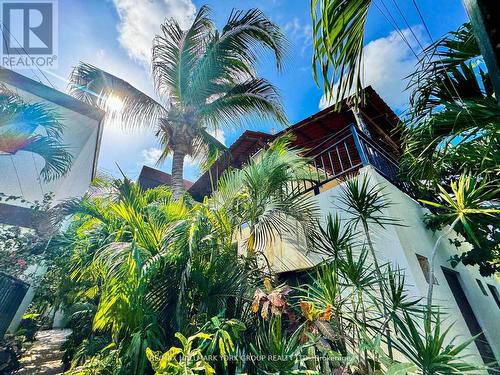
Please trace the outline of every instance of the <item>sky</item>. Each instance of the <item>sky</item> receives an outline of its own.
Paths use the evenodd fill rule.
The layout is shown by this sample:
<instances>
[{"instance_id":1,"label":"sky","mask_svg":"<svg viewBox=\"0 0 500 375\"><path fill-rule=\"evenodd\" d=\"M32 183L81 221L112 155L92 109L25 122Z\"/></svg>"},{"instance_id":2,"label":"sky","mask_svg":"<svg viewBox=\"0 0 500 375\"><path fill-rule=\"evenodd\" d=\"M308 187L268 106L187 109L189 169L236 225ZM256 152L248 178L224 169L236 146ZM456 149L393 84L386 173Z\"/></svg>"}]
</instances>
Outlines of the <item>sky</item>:
<instances>
[{"instance_id":1,"label":"sky","mask_svg":"<svg viewBox=\"0 0 500 375\"><path fill-rule=\"evenodd\" d=\"M81 61L90 63L127 81L144 92L154 96L150 74L150 53L153 36L159 32L160 23L173 16L183 28L189 26L197 10L205 3L211 7L214 20L219 28L223 27L232 9L260 8L272 21L281 26L290 43L284 71L277 73L271 54L258 65L258 73L272 82L279 89L291 125L315 113L327 105L321 90L314 81L311 68L312 54L312 42L309 0L108 0L58 0L59 21L58 25L59 45L58 70L47 71L46 76L54 86L63 91L67 91L67 80L73 67ZM408 94L404 91L405 85L404 77L412 72L417 60L401 36L403 35L413 50L417 51L431 41L419 16L412 0L376 0L369 10L365 39L365 85L371 84L383 99L399 114L407 108ZM161 151L152 131L126 131L118 124L105 124L99 159L99 169L116 176L120 175L118 167L130 178L136 179L143 165L154 166ZM459 27L467 18L461 0L415 0L433 39ZM214 135L228 146L242 133L243 129L226 129ZM187 158L185 168L185 178L195 181L200 173L194 162ZM281 130L274 123L255 122L251 129L269 132ZM159 169L170 172L171 163L168 159ZM24 70L20 73L33 77L35 72ZM405 15L405 21L401 16L399 10Z\"/></svg>"}]
</instances>

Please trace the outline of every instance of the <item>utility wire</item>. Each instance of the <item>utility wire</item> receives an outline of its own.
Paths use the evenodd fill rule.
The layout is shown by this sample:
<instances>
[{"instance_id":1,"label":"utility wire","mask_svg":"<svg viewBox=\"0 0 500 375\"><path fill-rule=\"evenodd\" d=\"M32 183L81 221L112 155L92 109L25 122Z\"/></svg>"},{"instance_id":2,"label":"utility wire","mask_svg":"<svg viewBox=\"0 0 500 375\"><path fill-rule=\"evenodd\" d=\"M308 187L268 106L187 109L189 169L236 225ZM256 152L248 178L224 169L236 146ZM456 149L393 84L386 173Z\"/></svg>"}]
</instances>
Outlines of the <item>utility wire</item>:
<instances>
[{"instance_id":1,"label":"utility wire","mask_svg":"<svg viewBox=\"0 0 500 375\"><path fill-rule=\"evenodd\" d=\"M418 59L418 55L413 48L393 17L383 1L384 0L380 0L383 5L383 6L389 15L389 17L385 14L385 13L380 7L375 0L373 2L376 7L379 11L384 17L387 21L394 29L400 36L405 43L416 58ZM391 19L389 19L390 16Z\"/></svg>"},{"instance_id":2,"label":"utility wire","mask_svg":"<svg viewBox=\"0 0 500 375\"><path fill-rule=\"evenodd\" d=\"M25 53L27 56L31 58L31 56L24 47L15 37L5 25L5 23L1 19L0 22L2 26L9 34L15 41L19 46ZM36 68L37 68L43 77L44 77L51 87L55 89L55 87L45 74L40 68L36 62L32 59ZM30 66L30 68L35 75L39 80L41 82L40 78L36 75L32 68ZM4 40L7 46L7 42L5 38L5 34L4 36Z\"/></svg>"},{"instance_id":3,"label":"utility wire","mask_svg":"<svg viewBox=\"0 0 500 375\"><path fill-rule=\"evenodd\" d=\"M22 195L25 200L26 198L23 191L17 168L15 165L13 158L13 157L11 154L9 155L14 169L17 180L21 194Z\"/></svg>"},{"instance_id":4,"label":"utility wire","mask_svg":"<svg viewBox=\"0 0 500 375\"><path fill-rule=\"evenodd\" d=\"M420 19L422 22L431 41L433 41L433 39L430 31L427 25L419 8L416 2L416 0L412 0L414 7L415 7Z\"/></svg>"},{"instance_id":5,"label":"utility wire","mask_svg":"<svg viewBox=\"0 0 500 375\"><path fill-rule=\"evenodd\" d=\"M396 0L392 0L392 1L397 9L406 26L409 30L418 44L421 50L422 50L423 52L424 48L420 41L407 20L407 19L397 3L397 1Z\"/></svg>"},{"instance_id":6,"label":"utility wire","mask_svg":"<svg viewBox=\"0 0 500 375\"><path fill-rule=\"evenodd\" d=\"M447 66L443 66L445 73L446 78L450 83L453 89L454 93L451 92L449 88L445 84L444 88L452 97L456 97L463 105L472 122L477 126L479 126L464 101L461 97L446 67ZM410 49L417 59L420 59L411 46L392 16L391 13L385 4L384 0L380 0L383 6L393 21L392 23L391 21L374 0L373 2L379 11L384 17L391 26L396 28L395 29ZM413 2L416 8L420 18L432 42L433 40L430 31L420 10L414 0ZM422 52L426 58L430 61L432 60L432 56L429 56L424 48ZM395 2L395 4L402 16L407 24L406 18L403 13L400 9ZM421 44L416 35L412 33L420 46Z\"/></svg>"}]
</instances>

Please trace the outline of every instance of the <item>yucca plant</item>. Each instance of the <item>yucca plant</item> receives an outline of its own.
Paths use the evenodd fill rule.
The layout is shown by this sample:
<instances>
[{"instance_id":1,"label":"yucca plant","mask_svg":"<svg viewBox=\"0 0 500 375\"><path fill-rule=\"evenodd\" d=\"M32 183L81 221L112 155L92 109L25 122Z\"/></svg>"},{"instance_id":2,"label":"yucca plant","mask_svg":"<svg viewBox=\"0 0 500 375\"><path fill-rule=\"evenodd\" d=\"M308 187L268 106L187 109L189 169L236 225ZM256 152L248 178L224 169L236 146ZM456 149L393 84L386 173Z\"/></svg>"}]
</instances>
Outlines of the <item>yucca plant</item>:
<instances>
[{"instance_id":1,"label":"yucca plant","mask_svg":"<svg viewBox=\"0 0 500 375\"><path fill-rule=\"evenodd\" d=\"M339 198L340 205L339 208L343 210L350 216L347 220L348 224L354 227L361 226L374 266L377 277L384 314L387 318L388 313L387 308L387 304L383 282L384 276L372 240L370 230L370 226L378 226L382 228L389 225L401 225L399 220L385 215L385 211L391 206L391 204L384 192L384 188L379 185L371 185L370 179L366 174L358 177L353 177L347 180L342 186L342 192ZM387 324L386 328L386 337L388 344L389 355L392 359L392 350L390 334L390 328Z\"/></svg>"},{"instance_id":2,"label":"yucca plant","mask_svg":"<svg viewBox=\"0 0 500 375\"><path fill-rule=\"evenodd\" d=\"M474 341L474 337L468 339L460 343L455 343L457 338L450 338L449 333L452 326L444 329L440 314L424 312L421 326L416 322L413 316L405 312L401 320L397 320L398 334L398 339L394 344L396 349L403 354L416 365L420 374L427 375L464 374L477 374L481 373L485 370L468 362L468 356L463 353L466 348Z\"/></svg>"},{"instance_id":3,"label":"yucca plant","mask_svg":"<svg viewBox=\"0 0 500 375\"><path fill-rule=\"evenodd\" d=\"M353 243L355 241L354 234L350 226L344 224L338 214L333 215L329 213L326 218L325 226L323 226L318 223L319 231L314 234L312 249L309 251L323 255L330 259L338 259Z\"/></svg>"},{"instance_id":4,"label":"yucca plant","mask_svg":"<svg viewBox=\"0 0 500 375\"><path fill-rule=\"evenodd\" d=\"M263 51L268 50L275 56L277 70L281 69L287 43L282 31L259 10L233 11L221 31L217 30L210 16L210 8L202 5L189 29L183 31L175 19L167 20L161 27L161 34L156 36L153 43L152 64L153 85L159 100L153 99L121 79L87 63L80 63L71 74L72 94L80 99L108 110L110 117L120 119L125 126L153 129L163 148L159 163L172 153L172 186L174 198L178 199L183 191L183 165L186 155L197 159L212 160L226 148L209 133L222 128L233 128L246 118L272 119L282 124L287 122L278 93L273 85L256 73L257 61ZM113 107L120 107L118 111L113 111Z\"/></svg>"},{"instance_id":5,"label":"yucca plant","mask_svg":"<svg viewBox=\"0 0 500 375\"><path fill-rule=\"evenodd\" d=\"M449 226L437 239L431 254L429 265L429 284L427 298L427 303L430 309L432 302L434 273L435 269L435 259L441 240L451 234L453 230L459 227L459 232L465 236L472 244L476 243L480 246L475 229L477 222L484 218L488 219L493 218L500 213L499 205L496 200L499 190L497 186L490 183L487 180L470 176L461 176L450 184L450 192L443 187L439 186L439 201L433 202L425 200L420 201L429 206L434 210L434 214L430 218L433 222L438 224L440 227Z\"/></svg>"}]
</instances>

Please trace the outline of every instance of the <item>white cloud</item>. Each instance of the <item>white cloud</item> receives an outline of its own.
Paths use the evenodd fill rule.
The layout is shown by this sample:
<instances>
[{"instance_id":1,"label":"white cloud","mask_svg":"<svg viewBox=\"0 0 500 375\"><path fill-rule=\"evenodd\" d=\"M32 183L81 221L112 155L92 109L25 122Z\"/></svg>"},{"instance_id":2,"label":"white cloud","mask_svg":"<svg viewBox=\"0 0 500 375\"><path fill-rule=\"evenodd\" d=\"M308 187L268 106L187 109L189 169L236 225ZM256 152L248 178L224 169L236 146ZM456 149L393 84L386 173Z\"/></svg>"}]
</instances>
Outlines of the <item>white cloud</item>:
<instances>
[{"instance_id":1,"label":"white cloud","mask_svg":"<svg viewBox=\"0 0 500 375\"><path fill-rule=\"evenodd\" d=\"M145 64L149 64L150 62L152 43L154 36L160 32L160 25L167 19L172 17L177 20L182 28L188 28L194 18L196 9L191 0L158 0L154 1L148 0L113 0L116 9L120 18L120 23L118 27L119 35L119 41L131 57Z\"/></svg>"},{"instance_id":2,"label":"white cloud","mask_svg":"<svg viewBox=\"0 0 500 375\"><path fill-rule=\"evenodd\" d=\"M224 145L226 145L225 132L221 129L217 129L219 130L209 131L208 132L208 133L218 140L218 141Z\"/></svg>"},{"instance_id":3,"label":"white cloud","mask_svg":"<svg viewBox=\"0 0 500 375\"><path fill-rule=\"evenodd\" d=\"M406 83L405 78L414 71L417 63L417 59L410 49L400 36L396 31L392 31L389 35L369 42L364 48L364 86L371 85L388 105L397 110L403 109L408 102L408 92L405 92ZM413 50L418 50L417 43L411 33L410 29L403 29L402 33L412 46ZM426 42L422 27L418 26L411 28L419 40ZM320 110L326 108L329 104L324 95L320 101L319 106Z\"/></svg>"},{"instance_id":4,"label":"white cloud","mask_svg":"<svg viewBox=\"0 0 500 375\"><path fill-rule=\"evenodd\" d=\"M283 27L284 32L288 37L293 42L296 47L300 47L300 51L303 56L306 50L312 43L312 25L308 23L303 24L296 16L291 21L287 22Z\"/></svg>"},{"instance_id":5,"label":"white cloud","mask_svg":"<svg viewBox=\"0 0 500 375\"><path fill-rule=\"evenodd\" d=\"M144 149L141 151L142 157L142 163L139 164L144 164L153 167L157 164L156 163L162 154L162 150L160 148L154 147L149 147L151 148Z\"/></svg>"}]
</instances>

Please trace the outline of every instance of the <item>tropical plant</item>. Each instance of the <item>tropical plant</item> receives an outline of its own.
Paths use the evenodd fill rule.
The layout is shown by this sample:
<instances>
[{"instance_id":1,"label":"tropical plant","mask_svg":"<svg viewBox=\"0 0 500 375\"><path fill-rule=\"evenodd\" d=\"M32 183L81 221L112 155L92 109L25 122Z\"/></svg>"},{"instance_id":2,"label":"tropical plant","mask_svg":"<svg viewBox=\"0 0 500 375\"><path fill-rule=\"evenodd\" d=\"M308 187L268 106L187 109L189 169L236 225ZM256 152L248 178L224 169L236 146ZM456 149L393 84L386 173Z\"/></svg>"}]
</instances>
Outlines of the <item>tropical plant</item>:
<instances>
[{"instance_id":1,"label":"tropical plant","mask_svg":"<svg viewBox=\"0 0 500 375\"><path fill-rule=\"evenodd\" d=\"M449 333L452 325L443 330L443 323L439 314L429 313L425 312L422 321L423 330L410 314L404 312L402 320L396 320L398 331L398 339L395 343L395 348L402 353L418 367L418 373L425 375L464 374L481 374L483 369L476 365L470 363L467 358L468 356L463 353L466 348L474 341L474 337L468 339L458 344L456 342L457 338L449 339Z\"/></svg>"},{"instance_id":2,"label":"tropical plant","mask_svg":"<svg viewBox=\"0 0 500 375\"><path fill-rule=\"evenodd\" d=\"M214 358L215 368L220 373L228 369L230 360L234 366L238 347L242 345L243 334L246 329L246 327L244 323L236 319L226 319L215 316L205 323L205 324L200 331L211 335L210 340L202 340L199 346L200 350L206 356Z\"/></svg>"},{"instance_id":3,"label":"tropical plant","mask_svg":"<svg viewBox=\"0 0 500 375\"><path fill-rule=\"evenodd\" d=\"M439 185L439 201L433 202L425 200L420 200L424 203L435 209L435 213L429 218L435 227L439 227L450 226L437 239L434 246L429 263L429 280L434 280L435 258L442 238L450 235L454 229L468 238L469 238L474 245L480 247L484 244L478 240L478 228L495 224L492 219L498 224L498 214L500 213L499 204L496 200L499 190L497 186L493 186L485 180L478 181L476 178L469 176L462 176L457 180L452 182L450 186L451 193ZM432 303L433 286L434 282L429 282L427 301L429 308ZM493 245L498 249L498 244Z\"/></svg>"},{"instance_id":4,"label":"tropical plant","mask_svg":"<svg viewBox=\"0 0 500 375\"><path fill-rule=\"evenodd\" d=\"M326 218L326 225L322 226L318 224L319 228L319 232L313 237L313 247L311 251L325 256L329 259L338 259L341 254L351 246L354 239L352 228L348 225L344 225L338 214L333 215L329 213Z\"/></svg>"},{"instance_id":5,"label":"tropical plant","mask_svg":"<svg viewBox=\"0 0 500 375\"><path fill-rule=\"evenodd\" d=\"M187 338L179 332L174 335L181 343L182 347L172 347L165 353L154 352L149 348L146 349L146 354L156 375L193 375L201 373L208 375L215 374L215 371L205 359L202 352L199 348L193 347L195 340L212 340L211 336L204 333L199 333Z\"/></svg>"},{"instance_id":6,"label":"tropical plant","mask_svg":"<svg viewBox=\"0 0 500 375\"><path fill-rule=\"evenodd\" d=\"M352 98L355 106L362 102L363 88L362 76L363 66L363 49L365 26L369 8L372 0L311 0L311 7L314 51L313 60L313 71L316 82L320 74L323 81L323 88L328 100L341 99L348 96L353 86L357 93ZM337 107L341 104L338 100ZM337 86L336 91L333 89Z\"/></svg>"},{"instance_id":7,"label":"tropical plant","mask_svg":"<svg viewBox=\"0 0 500 375\"><path fill-rule=\"evenodd\" d=\"M273 85L256 74L256 62L262 51L269 50L274 54L278 71L282 66L286 40L280 29L259 10L233 11L222 30L218 31L210 17L210 9L202 5L189 30L182 30L177 21L171 19L161 26L162 34L155 37L153 45L152 66L154 88L162 101L157 101L138 90L126 82L89 64L82 63L75 68L71 76L73 95L82 100L108 109L111 116L119 116L123 124L130 127L146 127L153 128L164 150L158 162L164 161L169 154L173 153L172 174L172 186L174 198L178 199L183 191L183 160L188 154L196 159L202 158L211 159L225 148L208 132L216 131L222 127L234 127L250 114L262 119L272 119L284 124L286 120L277 92ZM119 113L113 113L114 107L120 107Z\"/></svg>"},{"instance_id":8,"label":"tropical plant","mask_svg":"<svg viewBox=\"0 0 500 375\"><path fill-rule=\"evenodd\" d=\"M400 225L399 220L391 217L385 216L384 211L388 209L391 204L380 185L371 185L369 177L365 175L348 179L342 187L342 193L339 199L341 209L352 215L347 222L354 228L360 224L368 246L377 276L384 314L388 316L387 304L383 282L384 278L371 237L369 226L376 225L383 228L388 225ZM386 337L388 344L389 355L392 359L392 350L390 330L389 325L385 325Z\"/></svg>"},{"instance_id":9,"label":"tropical plant","mask_svg":"<svg viewBox=\"0 0 500 375\"><path fill-rule=\"evenodd\" d=\"M30 202L21 197L5 194L0 192L0 202L19 204L24 205L30 208L34 225L31 231L21 227L9 225L0 225L0 269L4 272L12 276L25 280L29 280L32 285L36 287L40 280L36 276L37 267L43 263L50 262L55 256L50 250L51 237L56 233L61 223L62 217L56 214L57 210L57 205L53 208L53 193L48 193L44 194L41 200L37 200Z\"/></svg>"},{"instance_id":10,"label":"tropical plant","mask_svg":"<svg viewBox=\"0 0 500 375\"><path fill-rule=\"evenodd\" d=\"M0 155L14 155L20 151L30 152L39 155L46 163L40 171L41 178L46 182L59 178L67 173L72 164L73 158L62 138L64 127L61 117L50 106L41 103L27 102L4 85L0 83Z\"/></svg>"},{"instance_id":11,"label":"tropical plant","mask_svg":"<svg viewBox=\"0 0 500 375\"><path fill-rule=\"evenodd\" d=\"M409 87L411 91L409 119L406 129L402 129L403 136L404 152L401 162L403 176L416 184L420 183L432 188L463 173L493 177L497 173L499 138L498 134L500 107L492 88L491 79L485 70L477 42L470 24L466 23L456 31L449 33L426 48L421 54L418 69L410 76Z\"/></svg>"},{"instance_id":12,"label":"tropical plant","mask_svg":"<svg viewBox=\"0 0 500 375\"><path fill-rule=\"evenodd\" d=\"M314 339L316 352L330 360L321 362L322 373L415 374L476 373L480 368L470 363L464 351L475 338L459 342L454 338L449 337L451 325L445 328L442 316L432 308L428 310L406 292L406 285L403 272L388 266L382 274L377 273L372 262L367 259L368 253L363 244L351 239L350 245L326 262L317 266L311 276L311 282L306 286L297 288L299 295L295 297L299 301L303 316L306 318L305 328ZM389 323L394 327L391 344L398 354L397 361L386 354L384 345L389 343L382 333L383 327ZM378 290L380 280L385 291L386 299L381 301ZM325 229L322 233L324 245L328 242L330 236Z\"/></svg>"},{"instance_id":13,"label":"tropical plant","mask_svg":"<svg viewBox=\"0 0 500 375\"><path fill-rule=\"evenodd\" d=\"M276 237L296 236L299 232L309 245L316 229L318 209L314 200L308 194L303 194L293 187L312 180L310 168L308 159L300 156L301 151L290 147L291 139L288 137L280 137L253 159L242 169L231 169L226 171L219 180L217 190L213 193L212 200L216 207L224 207L229 212L233 213L232 219L245 235L244 242L249 255L256 251L261 251ZM248 226L247 232L242 231Z\"/></svg>"},{"instance_id":14,"label":"tropical plant","mask_svg":"<svg viewBox=\"0 0 500 375\"><path fill-rule=\"evenodd\" d=\"M250 343L250 349L256 358L253 363L259 374L274 374L278 375L293 374L319 374L318 372L307 370L304 363L307 359L306 354L306 349L314 343L310 342L301 342L301 327L290 333L285 330L283 326L281 316L277 315L272 315L270 319L259 327L258 333L254 342Z\"/></svg>"},{"instance_id":15,"label":"tropical plant","mask_svg":"<svg viewBox=\"0 0 500 375\"><path fill-rule=\"evenodd\" d=\"M75 330L67 346L67 363L73 362L73 369L82 368L89 360L97 365L108 352L96 351L94 344L102 338L117 352L122 373L141 374L148 371L149 364L144 355L147 346L154 351L171 347L175 331L188 336L201 331L212 333L216 343L201 340L199 348L219 355L232 352L239 342L247 346L243 337L240 342L234 333L240 322L246 325L256 318L251 313L251 299L258 282L263 279L261 268L239 256L234 241L249 216L242 210L248 207L258 209L259 205L251 201L255 196L230 195L231 201L224 202L221 195L215 195L201 203L187 199L173 200L171 189L164 187L142 191L139 186L125 178L121 180L99 181L99 185L81 200L67 202L61 209L74 216L66 232L52 240L53 246L63 248L58 253L67 261L52 263L54 267L61 268L61 275L55 275L53 270L49 270L56 280L61 280L62 297L56 297L70 317L70 324ZM260 172L260 184L273 186L277 207L270 205L251 218L258 220L267 215L270 209L291 210L295 195L285 195L289 181L300 181L298 156L289 153L281 142L280 147L274 145L257 161L243 168L242 174L252 175L254 169ZM234 372L234 364L214 360L211 364L221 371ZM237 179L231 183L228 176L225 181L232 186L241 184L246 179ZM255 333L254 328L239 334L250 337ZM284 235L282 229L277 227L274 236ZM270 236L262 239L262 245L271 240ZM277 177L268 171L279 172ZM268 201L258 201L262 205Z\"/></svg>"},{"instance_id":16,"label":"tropical plant","mask_svg":"<svg viewBox=\"0 0 500 375\"><path fill-rule=\"evenodd\" d=\"M287 307L286 296L290 293L291 289L287 285L283 285L273 288L269 280L269 279L264 280L265 292L258 287L255 292L252 303L252 312L256 314L260 311L261 318L267 320L270 315L280 315L285 312Z\"/></svg>"}]
</instances>

